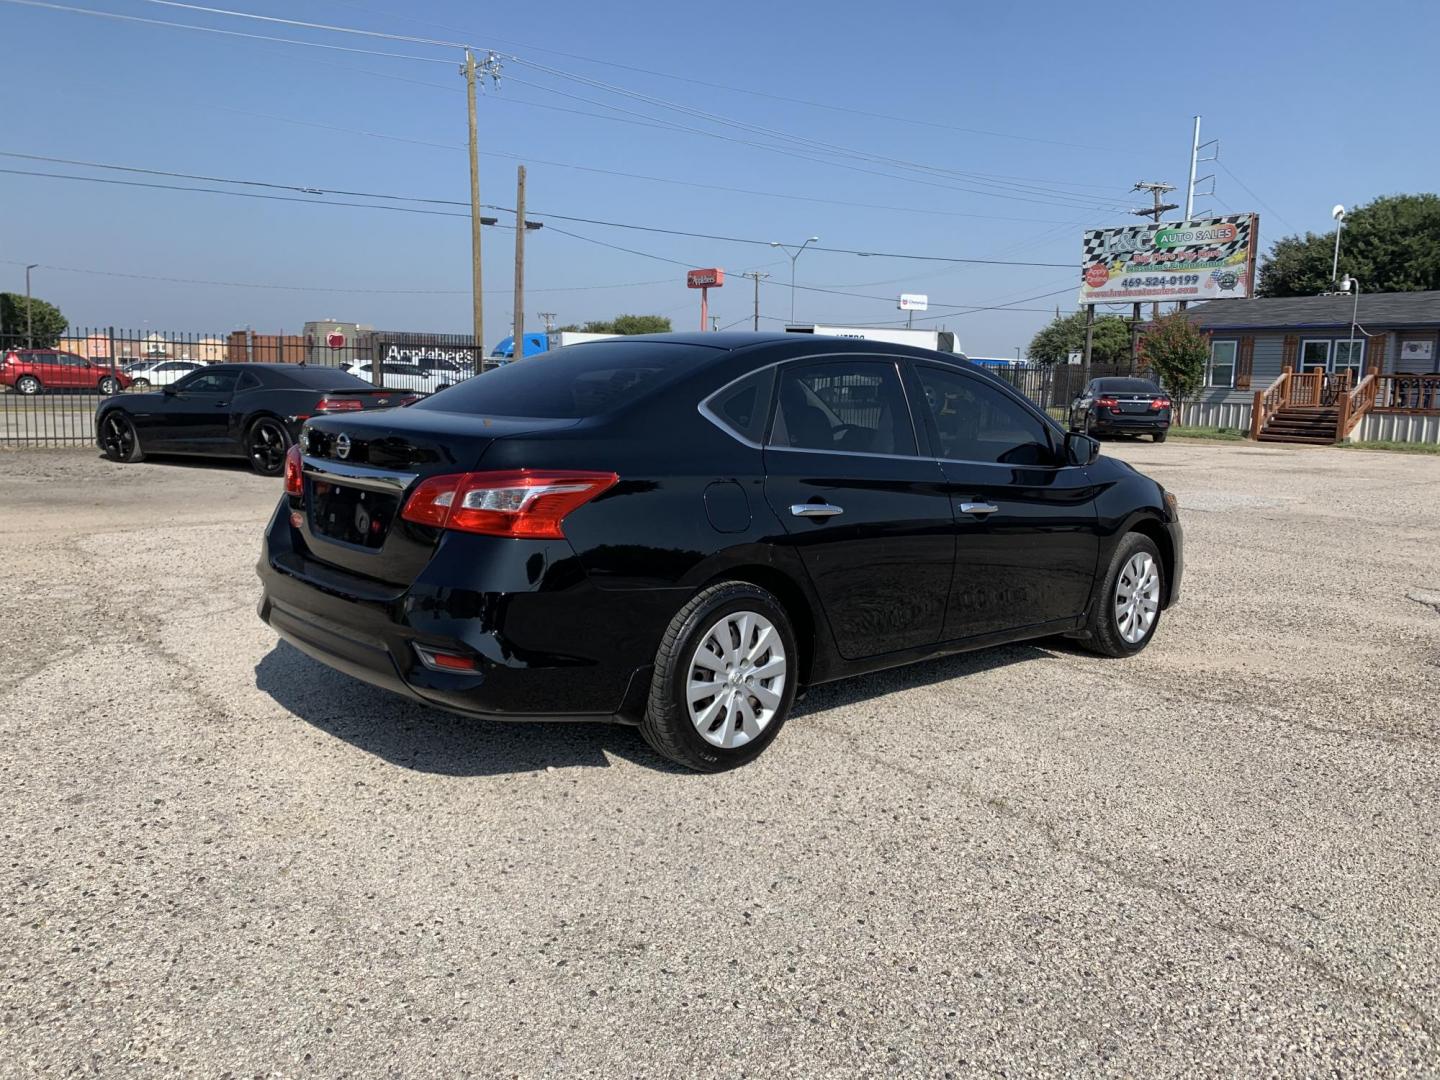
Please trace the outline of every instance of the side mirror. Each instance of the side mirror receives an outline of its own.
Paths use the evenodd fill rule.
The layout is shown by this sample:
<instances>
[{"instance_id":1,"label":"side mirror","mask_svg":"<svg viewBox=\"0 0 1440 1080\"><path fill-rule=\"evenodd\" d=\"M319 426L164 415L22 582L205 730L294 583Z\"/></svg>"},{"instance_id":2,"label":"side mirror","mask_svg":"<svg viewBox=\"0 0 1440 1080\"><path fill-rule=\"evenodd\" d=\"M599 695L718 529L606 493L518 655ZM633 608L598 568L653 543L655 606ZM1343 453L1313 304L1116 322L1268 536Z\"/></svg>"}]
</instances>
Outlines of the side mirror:
<instances>
[{"instance_id":1,"label":"side mirror","mask_svg":"<svg viewBox=\"0 0 1440 1080\"><path fill-rule=\"evenodd\" d=\"M1074 432L1067 432L1064 439L1064 451L1067 464L1074 466L1088 466L1099 456L1100 448L1099 442L1090 436Z\"/></svg>"}]
</instances>

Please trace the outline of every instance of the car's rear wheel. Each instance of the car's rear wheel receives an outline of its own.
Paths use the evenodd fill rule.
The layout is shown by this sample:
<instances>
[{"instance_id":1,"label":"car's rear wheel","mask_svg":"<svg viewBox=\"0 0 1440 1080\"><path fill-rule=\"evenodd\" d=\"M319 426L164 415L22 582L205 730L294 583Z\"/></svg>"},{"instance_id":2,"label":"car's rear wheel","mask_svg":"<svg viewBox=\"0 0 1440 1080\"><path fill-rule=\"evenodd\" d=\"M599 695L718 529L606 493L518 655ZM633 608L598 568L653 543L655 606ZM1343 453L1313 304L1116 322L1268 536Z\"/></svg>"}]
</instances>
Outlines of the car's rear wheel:
<instances>
[{"instance_id":1,"label":"car's rear wheel","mask_svg":"<svg viewBox=\"0 0 1440 1080\"><path fill-rule=\"evenodd\" d=\"M132 421L122 412L112 408L100 421L100 443L107 457L112 461L132 463L142 461L144 456L137 433Z\"/></svg>"},{"instance_id":2,"label":"car's rear wheel","mask_svg":"<svg viewBox=\"0 0 1440 1080\"><path fill-rule=\"evenodd\" d=\"M1122 657L1138 653L1149 643L1159 625L1164 587L1164 565L1156 543L1144 534L1132 532L1125 535L1117 546L1106 575L1091 607L1087 628L1089 634L1081 640L1086 648L1105 656Z\"/></svg>"},{"instance_id":3,"label":"car's rear wheel","mask_svg":"<svg viewBox=\"0 0 1440 1080\"><path fill-rule=\"evenodd\" d=\"M252 468L258 475L271 476L279 475L284 467L285 456L290 446L289 436L284 426L274 419L263 418L254 422L248 430L246 441L247 454Z\"/></svg>"},{"instance_id":4,"label":"car's rear wheel","mask_svg":"<svg viewBox=\"0 0 1440 1080\"><path fill-rule=\"evenodd\" d=\"M131 386L136 390L145 391L151 389L151 384L149 380L142 377L134 379Z\"/></svg>"},{"instance_id":5,"label":"car's rear wheel","mask_svg":"<svg viewBox=\"0 0 1440 1080\"><path fill-rule=\"evenodd\" d=\"M120 389L118 381L113 376L106 376L99 381L98 385L98 389L101 394L108 395L112 395L118 393Z\"/></svg>"},{"instance_id":6,"label":"car's rear wheel","mask_svg":"<svg viewBox=\"0 0 1440 1080\"><path fill-rule=\"evenodd\" d=\"M651 747L664 756L697 771L718 772L744 764L758 756L778 734L794 700L799 657L789 618L780 603L766 590L746 582L730 581L707 588L685 605L672 621L657 653L648 706L640 730Z\"/></svg>"},{"instance_id":7,"label":"car's rear wheel","mask_svg":"<svg viewBox=\"0 0 1440 1080\"><path fill-rule=\"evenodd\" d=\"M1153 441L1156 443L1162 443L1166 441L1168 432L1162 430L1153 433Z\"/></svg>"},{"instance_id":8,"label":"car's rear wheel","mask_svg":"<svg viewBox=\"0 0 1440 1080\"><path fill-rule=\"evenodd\" d=\"M28 395L34 395L39 393L42 387L40 381L32 375L23 375L16 380L15 387L16 391L21 394Z\"/></svg>"}]
</instances>

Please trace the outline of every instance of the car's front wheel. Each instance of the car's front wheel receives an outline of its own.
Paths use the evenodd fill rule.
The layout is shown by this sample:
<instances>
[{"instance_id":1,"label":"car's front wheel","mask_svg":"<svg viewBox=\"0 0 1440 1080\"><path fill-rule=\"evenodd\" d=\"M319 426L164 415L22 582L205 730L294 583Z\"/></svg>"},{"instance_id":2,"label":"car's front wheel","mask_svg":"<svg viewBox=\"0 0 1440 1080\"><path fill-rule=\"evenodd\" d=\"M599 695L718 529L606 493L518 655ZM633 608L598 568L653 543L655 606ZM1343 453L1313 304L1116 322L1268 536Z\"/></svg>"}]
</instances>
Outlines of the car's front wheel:
<instances>
[{"instance_id":1,"label":"car's front wheel","mask_svg":"<svg viewBox=\"0 0 1440 1080\"><path fill-rule=\"evenodd\" d=\"M140 391L147 391L151 388L151 384L149 380L142 377L133 380L132 385L133 389Z\"/></svg>"},{"instance_id":2,"label":"car's front wheel","mask_svg":"<svg viewBox=\"0 0 1440 1080\"><path fill-rule=\"evenodd\" d=\"M263 417L252 424L247 434L246 443L247 454L252 468L258 475L275 476L283 472L285 457L290 445L289 434L279 421Z\"/></svg>"},{"instance_id":3,"label":"car's front wheel","mask_svg":"<svg viewBox=\"0 0 1440 1080\"><path fill-rule=\"evenodd\" d=\"M1159 624L1164 586L1164 565L1156 543L1144 534L1132 532L1125 535L1117 546L1104 579L1092 604L1083 644L1092 651L1111 657L1129 656L1139 652L1149 643Z\"/></svg>"},{"instance_id":4,"label":"car's front wheel","mask_svg":"<svg viewBox=\"0 0 1440 1080\"><path fill-rule=\"evenodd\" d=\"M100 443L106 455L111 461L132 463L141 461L144 456L135 427L129 417L117 409L111 409L100 421Z\"/></svg>"},{"instance_id":5,"label":"car's front wheel","mask_svg":"<svg viewBox=\"0 0 1440 1080\"><path fill-rule=\"evenodd\" d=\"M98 386L98 390L101 394L108 395L113 395L119 392L120 388L119 382L112 376L106 376L99 381Z\"/></svg>"},{"instance_id":6,"label":"car's front wheel","mask_svg":"<svg viewBox=\"0 0 1440 1080\"><path fill-rule=\"evenodd\" d=\"M648 706L640 730L651 747L664 756L697 771L718 772L747 763L759 755L777 735L793 703L798 675L798 656L793 629L784 607L768 591L747 582L729 581L704 589L675 615L657 653Z\"/></svg>"},{"instance_id":7,"label":"car's front wheel","mask_svg":"<svg viewBox=\"0 0 1440 1080\"><path fill-rule=\"evenodd\" d=\"M30 375L25 375L16 380L15 387L16 391L24 395L34 395L39 393L41 389L41 384L38 379Z\"/></svg>"}]
</instances>

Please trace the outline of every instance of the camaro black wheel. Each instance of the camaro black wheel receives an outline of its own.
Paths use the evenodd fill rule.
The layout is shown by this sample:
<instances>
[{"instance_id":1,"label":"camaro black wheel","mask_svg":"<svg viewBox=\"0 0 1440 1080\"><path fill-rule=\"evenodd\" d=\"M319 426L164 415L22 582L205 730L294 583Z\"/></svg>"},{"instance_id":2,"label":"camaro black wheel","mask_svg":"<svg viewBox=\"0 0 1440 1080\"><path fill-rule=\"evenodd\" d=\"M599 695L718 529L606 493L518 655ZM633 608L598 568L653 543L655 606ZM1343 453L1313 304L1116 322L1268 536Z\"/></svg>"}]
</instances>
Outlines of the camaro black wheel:
<instances>
[{"instance_id":1,"label":"camaro black wheel","mask_svg":"<svg viewBox=\"0 0 1440 1080\"><path fill-rule=\"evenodd\" d=\"M280 422L272 419L263 418L253 423L247 434L246 447L252 469L260 475L271 476L279 475L284 467L285 456L290 444L288 433Z\"/></svg>"},{"instance_id":2,"label":"camaro black wheel","mask_svg":"<svg viewBox=\"0 0 1440 1080\"><path fill-rule=\"evenodd\" d=\"M718 772L747 763L759 755L776 736L793 704L799 657L787 612L769 592L749 583L731 581L707 588L685 605L672 620L656 656L649 702L640 730L651 747L664 756L697 771Z\"/></svg>"},{"instance_id":3,"label":"camaro black wheel","mask_svg":"<svg viewBox=\"0 0 1440 1080\"><path fill-rule=\"evenodd\" d=\"M112 461L133 463L143 460L144 455L141 448L137 432L128 416L117 410L111 410L100 420L100 443L107 457Z\"/></svg>"},{"instance_id":4,"label":"camaro black wheel","mask_svg":"<svg viewBox=\"0 0 1440 1080\"><path fill-rule=\"evenodd\" d=\"M114 377L107 376L99 380L98 389L101 394L110 395L118 393L120 388L118 382Z\"/></svg>"},{"instance_id":5,"label":"camaro black wheel","mask_svg":"<svg viewBox=\"0 0 1440 1080\"><path fill-rule=\"evenodd\" d=\"M40 392L41 388L40 381L33 376L26 375L20 377L15 384L16 391L25 395L34 395Z\"/></svg>"},{"instance_id":6,"label":"camaro black wheel","mask_svg":"<svg viewBox=\"0 0 1440 1080\"><path fill-rule=\"evenodd\" d=\"M1117 546L1109 568L1092 604L1087 627L1088 636L1081 641L1086 648L1105 656L1122 657L1138 653L1148 644L1158 626L1161 614L1160 606L1164 590L1164 566L1155 541L1142 534L1133 532L1125 535Z\"/></svg>"}]
</instances>

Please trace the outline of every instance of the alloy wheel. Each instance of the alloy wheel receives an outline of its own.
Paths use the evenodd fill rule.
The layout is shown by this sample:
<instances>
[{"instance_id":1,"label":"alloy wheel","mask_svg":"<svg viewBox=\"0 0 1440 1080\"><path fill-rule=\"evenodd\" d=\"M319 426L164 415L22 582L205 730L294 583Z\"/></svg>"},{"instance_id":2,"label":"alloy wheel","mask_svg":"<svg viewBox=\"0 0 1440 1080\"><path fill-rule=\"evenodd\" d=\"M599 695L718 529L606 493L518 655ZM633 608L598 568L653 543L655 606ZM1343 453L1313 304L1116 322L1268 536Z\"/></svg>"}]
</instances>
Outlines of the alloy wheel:
<instances>
[{"instance_id":1,"label":"alloy wheel","mask_svg":"<svg viewBox=\"0 0 1440 1080\"><path fill-rule=\"evenodd\" d=\"M252 428L249 443L249 454L256 470L268 475L278 472L283 465L287 448L284 434L274 422L261 421Z\"/></svg>"},{"instance_id":2,"label":"alloy wheel","mask_svg":"<svg viewBox=\"0 0 1440 1080\"><path fill-rule=\"evenodd\" d=\"M1129 559L1117 578L1114 600L1116 624L1122 638L1133 645L1143 641L1153 627L1159 610L1160 576L1157 564L1149 552L1139 551Z\"/></svg>"},{"instance_id":3,"label":"alloy wheel","mask_svg":"<svg viewBox=\"0 0 1440 1080\"><path fill-rule=\"evenodd\" d=\"M117 460L127 460L135 449L135 434L133 426L123 417L113 412L104 419L101 430L101 443L108 456Z\"/></svg>"},{"instance_id":4,"label":"alloy wheel","mask_svg":"<svg viewBox=\"0 0 1440 1080\"><path fill-rule=\"evenodd\" d=\"M32 376L23 376L16 382L16 390L20 393L26 395L33 395L38 393L41 388L39 381Z\"/></svg>"},{"instance_id":5,"label":"alloy wheel","mask_svg":"<svg viewBox=\"0 0 1440 1080\"><path fill-rule=\"evenodd\" d=\"M721 616L700 639L690 662L686 690L687 713L698 734L709 744L724 749L734 749L758 737L771 722L784 699L787 661L780 633L767 617L752 611L736 611Z\"/></svg>"}]
</instances>

